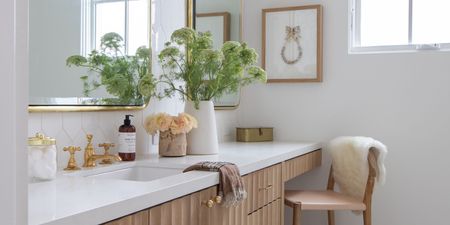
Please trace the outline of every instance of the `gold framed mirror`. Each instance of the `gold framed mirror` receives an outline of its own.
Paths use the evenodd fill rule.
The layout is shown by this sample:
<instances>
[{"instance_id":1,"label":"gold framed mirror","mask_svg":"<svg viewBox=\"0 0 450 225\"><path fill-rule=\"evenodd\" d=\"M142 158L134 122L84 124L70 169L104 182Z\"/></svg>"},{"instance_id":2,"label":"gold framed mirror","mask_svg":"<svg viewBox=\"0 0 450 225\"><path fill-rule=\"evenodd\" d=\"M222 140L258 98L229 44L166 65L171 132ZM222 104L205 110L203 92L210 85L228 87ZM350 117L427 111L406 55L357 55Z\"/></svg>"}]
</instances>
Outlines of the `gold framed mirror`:
<instances>
[{"instance_id":1,"label":"gold framed mirror","mask_svg":"<svg viewBox=\"0 0 450 225\"><path fill-rule=\"evenodd\" d=\"M214 47L217 48L227 41L242 41L242 20L243 4L242 0L186 0L187 12L186 25L189 27L201 32L205 32L208 31L212 33L213 37ZM219 98L214 99L215 110L232 110L237 108L240 103L240 91L237 93L233 93L227 94Z\"/></svg>"},{"instance_id":2,"label":"gold framed mirror","mask_svg":"<svg viewBox=\"0 0 450 225\"><path fill-rule=\"evenodd\" d=\"M136 65L130 62L137 58L139 47L144 46L149 50L146 61L141 60L140 67L142 71L152 71L151 47L151 0L31 0L29 8L29 20L30 30L29 47L30 69L29 112L72 112L95 111L141 110L147 107L149 99L137 94L131 94L126 98L116 93L125 90L138 93L138 86L141 75L133 81L123 75L129 73L128 69ZM117 48L124 60L131 61L120 71L128 71L118 74L124 79L112 79L107 81L111 83L116 82L123 85L123 81L128 79L130 85L118 86L113 90L113 85L107 86L103 83L105 78L93 75L95 70L91 68L82 68L78 65L70 67L66 65L69 57L74 55L89 59L95 51L100 52L104 50L103 39L112 31L120 36L122 45ZM114 54L106 51L105 55ZM119 64L112 64L111 67L117 66Z\"/></svg>"}]
</instances>

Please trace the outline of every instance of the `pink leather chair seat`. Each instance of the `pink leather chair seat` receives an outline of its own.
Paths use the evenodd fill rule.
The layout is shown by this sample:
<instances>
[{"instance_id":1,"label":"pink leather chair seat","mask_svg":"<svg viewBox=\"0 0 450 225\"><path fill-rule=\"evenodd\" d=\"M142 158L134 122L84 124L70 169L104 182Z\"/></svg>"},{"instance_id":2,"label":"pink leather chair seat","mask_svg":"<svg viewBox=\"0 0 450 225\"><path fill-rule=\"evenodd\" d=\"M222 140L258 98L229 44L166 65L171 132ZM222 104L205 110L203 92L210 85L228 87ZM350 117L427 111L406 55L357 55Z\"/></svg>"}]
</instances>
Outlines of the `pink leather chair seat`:
<instances>
[{"instance_id":1,"label":"pink leather chair seat","mask_svg":"<svg viewBox=\"0 0 450 225\"><path fill-rule=\"evenodd\" d=\"M285 202L293 204L301 204L301 210L361 210L361 211L366 209L366 205L360 200L355 199L355 198L331 191L307 191L289 190L285 190Z\"/></svg>"}]
</instances>

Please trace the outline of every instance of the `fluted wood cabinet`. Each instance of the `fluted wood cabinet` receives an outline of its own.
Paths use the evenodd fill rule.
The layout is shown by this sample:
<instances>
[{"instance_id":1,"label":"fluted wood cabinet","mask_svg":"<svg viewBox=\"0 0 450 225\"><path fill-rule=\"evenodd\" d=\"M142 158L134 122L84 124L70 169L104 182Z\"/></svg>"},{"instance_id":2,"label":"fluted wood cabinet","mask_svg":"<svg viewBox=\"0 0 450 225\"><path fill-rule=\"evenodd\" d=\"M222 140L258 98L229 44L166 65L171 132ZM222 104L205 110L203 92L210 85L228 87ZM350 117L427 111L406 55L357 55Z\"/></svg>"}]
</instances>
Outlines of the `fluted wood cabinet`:
<instances>
[{"instance_id":1,"label":"fluted wood cabinet","mask_svg":"<svg viewBox=\"0 0 450 225\"><path fill-rule=\"evenodd\" d=\"M211 212L210 212L212 208L208 208L205 204L208 200L212 199L217 193L217 189L215 186L199 192L194 193L149 209L149 223L140 225L188 225L196 224L200 225L207 224L213 224L209 222L214 218Z\"/></svg>"},{"instance_id":2,"label":"fluted wood cabinet","mask_svg":"<svg viewBox=\"0 0 450 225\"><path fill-rule=\"evenodd\" d=\"M217 193L217 186L211 187L136 213L107 223L104 225L282 225L284 222L284 182L315 168L321 165L321 149L313 152L306 154L243 176L243 181L248 194L247 199L243 202L235 207L226 208L214 203L212 206L207 204L210 199L213 203Z\"/></svg>"},{"instance_id":3,"label":"fluted wood cabinet","mask_svg":"<svg viewBox=\"0 0 450 225\"><path fill-rule=\"evenodd\" d=\"M149 223L149 214L148 210L144 210L133 214L107 223L109 225L148 225Z\"/></svg>"},{"instance_id":4,"label":"fluted wood cabinet","mask_svg":"<svg viewBox=\"0 0 450 225\"><path fill-rule=\"evenodd\" d=\"M321 165L322 157L322 153L319 149L319 151L315 151L286 161L282 163L283 169L283 182L290 180L307 172L314 168L315 168Z\"/></svg>"}]
</instances>

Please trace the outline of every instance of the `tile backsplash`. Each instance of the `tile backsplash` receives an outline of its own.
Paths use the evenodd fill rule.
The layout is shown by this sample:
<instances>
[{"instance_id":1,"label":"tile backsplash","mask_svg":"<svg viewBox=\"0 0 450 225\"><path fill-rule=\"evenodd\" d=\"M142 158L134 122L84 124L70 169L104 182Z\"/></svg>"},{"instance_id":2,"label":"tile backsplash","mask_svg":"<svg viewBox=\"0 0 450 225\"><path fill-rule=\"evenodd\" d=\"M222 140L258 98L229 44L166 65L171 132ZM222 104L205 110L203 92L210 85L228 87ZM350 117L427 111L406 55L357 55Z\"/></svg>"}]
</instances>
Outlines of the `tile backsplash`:
<instances>
[{"instance_id":1,"label":"tile backsplash","mask_svg":"<svg viewBox=\"0 0 450 225\"><path fill-rule=\"evenodd\" d=\"M124 116L128 114L133 115L132 124L137 128L137 148L138 154L145 154L149 149L149 139L145 133L143 126L143 111L119 111L117 112L78 112L36 113L29 113L29 120L28 136L34 136L36 132L40 132L48 136L56 138L58 151L57 153L58 165L60 169L65 167L68 159L68 154L61 149L67 146L78 146L84 149L87 143L86 138L86 134L93 134L94 138L93 142L98 154L103 153L97 144L107 142L117 143L118 127L123 124ZM76 154L76 158L79 165L83 162L83 151ZM112 149L113 154L117 152L117 149Z\"/></svg>"},{"instance_id":2,"label":"tile backsplash","mask_svg":"<svg viewBox=\"0 0 450 225\"><path fill-rule=\"evenodd\" d=\"M83 163L83 155L84 149L87 143L86 138L86 134L94 134L93 142L96 149L97 154L103 154L102 149L98 147L98 144L108 142L117 143L117 139L119 126L123 124L124 117L128 114L133 115L132 123L137 129L137 155L148 154L152 151L156 151L156 149L152 149L151 137L145 131L143 124L145 116L155 112L167 112L172 114L176 114L184 110L184 104L176 101L170 101L166 102L155 102L151 103L149 108L141 111L125 111L103 112L71 112L29 113L28 132L28 137L34 136L38 131L48 136L56 138L58 151L57 154L58 168L61 169L67 165L69 154L62 149L67 146L77 146L81 147L82 151L76 153L76 159L79 166ZM236 125L235 111L217 111L216 114L218 133L220 142L234 140L234 129ZM110 151L117 154L116 147Z\"/></svg>"}]
</instances>

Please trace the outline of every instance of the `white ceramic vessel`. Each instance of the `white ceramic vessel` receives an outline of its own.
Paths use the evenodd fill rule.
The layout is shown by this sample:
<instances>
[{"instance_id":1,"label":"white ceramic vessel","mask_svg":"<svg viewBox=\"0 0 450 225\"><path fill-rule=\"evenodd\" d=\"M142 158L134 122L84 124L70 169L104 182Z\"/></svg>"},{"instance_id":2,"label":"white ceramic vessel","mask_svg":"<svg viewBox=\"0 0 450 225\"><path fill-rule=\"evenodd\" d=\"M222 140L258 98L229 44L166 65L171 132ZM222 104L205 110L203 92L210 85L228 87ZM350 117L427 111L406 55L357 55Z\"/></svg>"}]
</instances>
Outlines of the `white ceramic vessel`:
<instances>
[{"instance_id":1,"label":"white ceramic vessel","mask_svg":"<svg viewBox=\"0 0 450 225\"><path fill-rule=\"evenodd\" d=\"M187 141L188 145L187 150L187 154L194 155L199 155L218 154L219 150L217 131L216 120L215 116L214 105L212 101L200 101L199 105L199 109L196 109L194 103L190 101L187 101L185 107L185 112L195 117L198 121L198 127L190 131L187 136Z\"/></svg>"}]
</instances>

